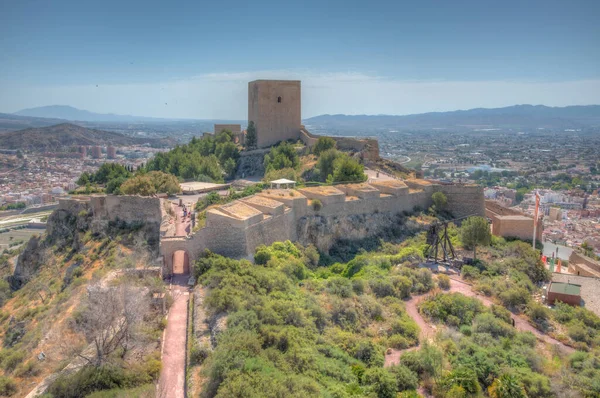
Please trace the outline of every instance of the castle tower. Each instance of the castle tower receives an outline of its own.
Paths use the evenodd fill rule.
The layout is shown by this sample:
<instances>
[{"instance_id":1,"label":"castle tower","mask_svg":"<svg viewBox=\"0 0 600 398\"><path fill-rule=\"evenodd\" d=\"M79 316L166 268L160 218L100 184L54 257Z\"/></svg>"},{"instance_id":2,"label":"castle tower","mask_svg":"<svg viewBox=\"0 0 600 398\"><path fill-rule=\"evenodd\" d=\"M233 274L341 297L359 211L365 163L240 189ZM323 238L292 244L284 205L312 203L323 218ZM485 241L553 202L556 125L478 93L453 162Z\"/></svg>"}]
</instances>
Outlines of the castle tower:
<instances>
[{"instance_id":1,"label":"castle tower","mask_svg":"<svg viewBox=\"0 0 600 398\"><path fill-rule=\"evenodd\" d=\"M267 147L289 139L297 140L300 136L301 120L301 82L296 80L257 80L248 83L248 122L253 121L256 127L258 147Z\"/></svg>"}]
</instances>

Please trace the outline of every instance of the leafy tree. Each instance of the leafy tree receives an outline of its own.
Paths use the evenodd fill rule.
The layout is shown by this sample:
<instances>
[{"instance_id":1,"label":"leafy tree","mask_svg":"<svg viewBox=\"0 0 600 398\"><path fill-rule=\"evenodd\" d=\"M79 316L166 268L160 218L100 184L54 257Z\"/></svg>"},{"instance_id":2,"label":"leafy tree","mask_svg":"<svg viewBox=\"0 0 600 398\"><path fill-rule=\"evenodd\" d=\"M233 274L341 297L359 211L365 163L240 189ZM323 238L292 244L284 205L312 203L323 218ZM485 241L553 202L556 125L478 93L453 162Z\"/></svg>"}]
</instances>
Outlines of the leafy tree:
<instances>
[{"instance_id":1,"label":"leafy tree","mask_svg":"<svg viewBox=\"0 0 600 398\"><path fill-rule=\"evenodd\" d=\"M436 210L440 211L445 209L447 205L447 199L446 195L442 192L436 192L432 195L432 199Z\"/></svg>"},{"instance_id":2,"label":"leafy tree","mask_svg":"<svg viewBox=\"0 0 600 398\"><path fill-rule=\"evenodd\" d=\"M175 176L158 171L153 171L146 174L140 174L124 182L120 187L121 192L128 195L133 195L150 196L159 193L164 193L171 195L180 192L180 187L179 182Z\"/></svg>"},{"instance_id":3,"label":"leafy tree","mask_svg":"<svg viewBox=\"0 0 600 398\"><path fill-rule=\"evenodd\" d=\"M488 389L488 393L491 398L528 398L523 387L515 376L511 374L506 373L494 380L494 381Z\"/></svg>"},{"instance_id":4,"label":"leafy tree","mask_svg":"<svg viewBox=\"0 0 600 398\"><path fill-rule=\"evenodd\" d=\"M362 182L366 180L366 176L364 172L364 166L359 163L356 160L345 154L343 154L335 160L334 165L333 180L336 182Z\"/></svg>"},{"instance_id":5,"label":"leafy tree","mask_svg":"<svg viewBox=\"0 0 600 398\"><path fill-rule=\"evenodd\" d=\"M321 152L316 165L317 174L320 180L328 183L339 182L360 182L365 181L366 177L364 173L364 166L354 159L344 153L333 148Z\"/></svg>"},{"instance_id":6,"label":"leafy tree","mask_svg":"<svg viewBox=\"0 0 600 398\"><path fill-rule=\"evenodd\" d=\"M254 149L257 145L257 133L255 125L253 121L249 121L246 134L246 147L249 149Z\"/></svg>"},{"instance_id":7,"label":"leafy tree","mask_svg":"<svg viewBox=\"0 0 600 398\"><path fill-rule=\"evenodd\" d=\"M461 240L464 246L468 248L472 248L474 253L474 257L476 260L476 249L478 245L489 245L491 241L491 233L489 225L485 218L477 216L471 217L464 221L461 227Z\"/></svg>"},{"instance_id":8,"label":"leafy tree","mask_svg":"<svg viewBox=\"0 0 600 398\"><path fill-rule=\"evenodd\" d=\"M323 152L330 149L335 148L336 144L335 140L334 139L330 137L326 137L322 136L317 141L313 149L314 154L318 156Z\"/></svg>"},{"instance_id":9,"label":"leafy tree","mask_svg":"<svg viewBox=\"0 0 600 398\"><path fill-rule=\"evenodd\" d=\"M393 374L388 371L388 370L380 368L372 368L366 371L364 376L365 380L370 386L371 390L375 393L378 398L396 398L396 380Z\"/></svg>"},{"instance_id":10,"label":"leafy tree","mask_svg":"<svg viewBox=\"0 0 600 398\"><path fill-rule=\"evenodd\" d=\"M300 177L299 173L296 169L289 167L291 168L285 168L277 170L271 170L264 175L263 181L267 182L283 178L288 179L294 181L299 181Z\"/></svg>"},{"instance_id":11,"label":"leafy tree","mask_svg":"<svg viewBox=\"0 0 600 398\"><path fill-rule=\"evenodd\" d=\"M322 181L326 181L329 175L333 175L334 171L334 163L337 159L340 153L340 152L335 149L330 149L321 153L317 162L316 167L318 171L319 179Z\"/></svg>"},{"instance_id":12,"label":"leafy tree","mask_svg":"<svg viewBox=\"0 0 600 398\"><path fill-rule=\"evenodd\" d=\"M287 142L284 142L272 148L269 153L264 156L264 167L266 172L274 170L279 170L285 168L297 168L300 163L299 157L294 146Z\"/></svg>"}]
</instances>

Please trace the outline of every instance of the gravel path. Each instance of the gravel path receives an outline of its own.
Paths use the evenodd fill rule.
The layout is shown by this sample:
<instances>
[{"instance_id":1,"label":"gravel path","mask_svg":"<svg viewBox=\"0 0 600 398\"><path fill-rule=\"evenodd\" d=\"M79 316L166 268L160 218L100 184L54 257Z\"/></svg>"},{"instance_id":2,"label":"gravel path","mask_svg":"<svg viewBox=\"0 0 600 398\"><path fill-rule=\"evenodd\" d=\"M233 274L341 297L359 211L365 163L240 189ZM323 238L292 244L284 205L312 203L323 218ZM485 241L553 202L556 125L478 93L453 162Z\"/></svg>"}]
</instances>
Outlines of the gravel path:
<instances>
[{"instance_id":1,"label":"gravel path","mask_svg":"<svg viewBox=\"0 0 600 398\"><path fill-rule=\"evenodd\" d=\"M418 325L420 329L419 341L422 342L432 339L437 331L436 326L428 323L418 311L418 304L423 300L428 297L431 293L418 296L412 296L409 300L405 301L405 305L408 315L412 317ZM543 333L530 324L526 318L513 314L511 316L515 322L515 327L520 331L528 331L534 334L541 341L557 346L564 353L569 354L575 351L572 347L567 346L562 343ZM472 290L471 285L461 280L452 278L450 280L450 288L447 293L457 292L469 297L474 297L481 301L485 306L490 307L493 303L488 297L480 295ZM419 347L411 347L403 350L389 349L386 354L384 366L388 367L399 363L400 356L405 352L412 351Z\"/></svg>"}]
</instances>

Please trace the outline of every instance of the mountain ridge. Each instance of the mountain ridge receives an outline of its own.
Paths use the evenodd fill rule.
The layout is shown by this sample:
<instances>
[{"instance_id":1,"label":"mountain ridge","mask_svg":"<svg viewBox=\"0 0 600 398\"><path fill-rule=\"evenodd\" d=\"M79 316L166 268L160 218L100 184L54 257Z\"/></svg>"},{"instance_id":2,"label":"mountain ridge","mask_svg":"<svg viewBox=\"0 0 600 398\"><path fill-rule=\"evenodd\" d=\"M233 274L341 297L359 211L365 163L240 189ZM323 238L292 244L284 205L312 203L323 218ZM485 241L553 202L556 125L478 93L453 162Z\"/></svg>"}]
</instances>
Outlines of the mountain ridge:
<instances>
[{"instance_id":1,"label":"mountain ridge","mask_svg":"<svg viewBox=\"0 0 600 398\"><path fill-rule=\"evenodd\" d=\"M595 128L600 127L600 105L578 105L563 107L550 107L542 105L533 105L525 104L499 108L477 108L444 112L431 112L419 114L401 115L365 115L325 114L305 119L304 124L315 125L319 128L360 129L376 129L389 128L420 129L451 128L455 127L462 128L492 127L507 128Z\"/></svg>"},{"instance_id":2,"label":"mountain ridge","mask_svg":"<svg viewBox=\"0 0 600 398\"><path fill-rule=\"evenodd\" d=\"M151 121L179 120L181 119L170 119L141 116L124 115L109 113L98 113L76 108L68 105L50 105L46 106L23 109L13 113L13 115L22 116L46 118L53 118L76 121L90 121L113 122Z\"/></svg>"},{"instance_id":3,"label":"mountain ridge","mask_svg":"<svg viewBox=\"0 0 600 398\"><path fill-rule=\"evenodd\" d=\"M119 133L87 128L70 123L61 123L52 126L37 128L29 128L10 132L0 133L0 148L9 149L18 149L32 151L57 151L62 150L66 147L85 145L140 145L147 144L153 146L164 146L166 142L156 139L130 137Z\"/></svg>"}]
</instances>

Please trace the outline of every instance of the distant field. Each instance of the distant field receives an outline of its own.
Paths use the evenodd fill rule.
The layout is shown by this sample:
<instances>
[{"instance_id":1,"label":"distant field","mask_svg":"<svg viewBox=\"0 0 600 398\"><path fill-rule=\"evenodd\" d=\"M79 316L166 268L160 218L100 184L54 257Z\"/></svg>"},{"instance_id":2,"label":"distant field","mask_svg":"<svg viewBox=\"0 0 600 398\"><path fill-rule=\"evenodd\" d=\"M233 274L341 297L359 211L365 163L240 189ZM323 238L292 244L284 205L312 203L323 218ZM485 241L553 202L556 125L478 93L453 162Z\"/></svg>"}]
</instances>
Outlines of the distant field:
<instances>
[{"instance_id":1,"label":"distant field","mask_svg":"<svg viewBox=\"0 0 600 398\"><path fill-rule=\"evenodd\" d=\"M33 235L37 234L41 234L45 231L42 229L30 229L22 229L10 231L8 232L0 233L0 251L1 251L9 247L10 244L15 242L22 241L26 242Z\"/></svg>"}]
</instances>

